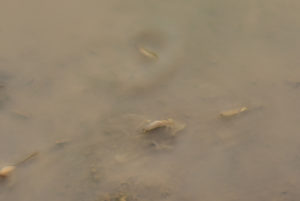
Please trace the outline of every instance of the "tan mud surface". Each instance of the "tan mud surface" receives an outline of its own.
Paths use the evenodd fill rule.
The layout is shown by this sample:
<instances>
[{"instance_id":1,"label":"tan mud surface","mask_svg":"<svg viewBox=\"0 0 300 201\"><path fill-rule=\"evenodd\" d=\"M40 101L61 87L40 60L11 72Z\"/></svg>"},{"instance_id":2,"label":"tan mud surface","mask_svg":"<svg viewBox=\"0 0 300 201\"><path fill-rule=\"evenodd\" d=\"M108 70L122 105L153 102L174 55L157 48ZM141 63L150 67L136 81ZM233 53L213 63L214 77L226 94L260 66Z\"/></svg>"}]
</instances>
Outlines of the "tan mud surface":
<instances>
[{"instance_id":1,"label":"tan mud surface","mask_svg":"<svg viewBox=\"0 0 300 201\"><path fill-rule=\"evenodd\" d=\"M128 0L96 1L61 0L43 1L31 0L23 1L1 0L0 8L0 167L16 166L9 176L0 179L0 201L151 201L217 201L294 201L300 199L300 106L300 60L298 55L300 51L300 2L293 0L267 0L237 1L197 0L149 1ZM184 129L173 135L168 127L157 128L149 134L142 131L147 122L172 119L187 125ZM220 116L221 111L237 111L246 106L246 111L225 119ZM18 164L35 152L39 154Z\"/></svg>"}]
</instances>

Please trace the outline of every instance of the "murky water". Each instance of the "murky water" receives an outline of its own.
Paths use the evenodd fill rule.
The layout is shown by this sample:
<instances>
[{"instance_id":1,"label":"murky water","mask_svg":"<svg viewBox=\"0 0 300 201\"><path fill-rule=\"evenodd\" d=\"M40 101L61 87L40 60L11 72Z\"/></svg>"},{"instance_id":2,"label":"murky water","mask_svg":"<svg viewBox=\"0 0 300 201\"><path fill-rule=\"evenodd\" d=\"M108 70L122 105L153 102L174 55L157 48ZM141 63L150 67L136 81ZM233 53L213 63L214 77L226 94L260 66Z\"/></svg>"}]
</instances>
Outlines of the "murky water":
<instances>
[{"instance_id":1,"label":"murky water","mask_svg":"<svg viewBox=\"0 0 300 201\"><path fill-rule=\"evenodd\" d=\"M88 1L55 0L51 1L17 1L1 0L0 8L0 166L16 165L15 171L8 177L0 179L0 200L13 201L105 201L168 200L243 201L294 201L300 198L300 140L299 131L300 109L298 105L300 98L300 60L298 56L300 41L300 2L291 0L282 1L276 0L228 1L206 0L140 1L136 0ZM170 118L185 124L187 128L172 134L172 128L161 128L149 133L141 131L148 120L165 120ZM248 111L227 119L219 116L221 111L243 107L248 107ZM39 154L25 161L19 162L35 151Z\"/></svg>"}]
</instances>

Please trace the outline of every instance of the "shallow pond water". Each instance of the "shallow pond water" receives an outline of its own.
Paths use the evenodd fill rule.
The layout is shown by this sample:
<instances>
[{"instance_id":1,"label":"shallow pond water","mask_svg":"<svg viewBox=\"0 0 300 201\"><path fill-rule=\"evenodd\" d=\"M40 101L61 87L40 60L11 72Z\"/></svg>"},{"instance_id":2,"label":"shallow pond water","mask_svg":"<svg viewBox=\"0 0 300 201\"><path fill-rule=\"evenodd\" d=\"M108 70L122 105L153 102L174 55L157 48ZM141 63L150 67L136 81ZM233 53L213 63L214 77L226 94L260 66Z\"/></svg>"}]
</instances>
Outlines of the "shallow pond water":
<instances>
[{"instance_id":1,"label":"shallow pond water","mask_svg":"<svg viewBox=\"0 0 300 201\"><path fill-rule=\"evenodd\" d=\"M2 0L0 11L0 168L10 165L17 166L11 175L0 179L0 200L13 201L90 201L181 200L266 201L294 201L300 198L300 140L299 131L300 109L298 105L300 98L300 60L298 56L300 27L300 2L293 0L281 1L277 0L227 1L208 0L138 1L55 0L46 2L31 0L25 2ZM152 121L173 119L186 127L178 132L170 125L148 132L142 130ZM247 110L227 118L219 116L222 111L241 111L244 106Z\"/></svg>"}]
</instances>

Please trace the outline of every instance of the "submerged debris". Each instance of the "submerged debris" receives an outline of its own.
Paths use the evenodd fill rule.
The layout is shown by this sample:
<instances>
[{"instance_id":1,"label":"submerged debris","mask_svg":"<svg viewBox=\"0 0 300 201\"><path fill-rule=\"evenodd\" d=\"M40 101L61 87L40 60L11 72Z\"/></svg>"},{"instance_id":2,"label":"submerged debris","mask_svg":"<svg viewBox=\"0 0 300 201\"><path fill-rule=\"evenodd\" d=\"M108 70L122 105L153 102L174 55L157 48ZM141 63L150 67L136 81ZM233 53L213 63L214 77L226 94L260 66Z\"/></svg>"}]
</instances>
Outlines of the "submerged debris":
<instances>
[{"instance_id":1,"label":"submerged debris","mask_svg":"<svg viewBox=\"0 0 300 201\"><path fill-rule=\"evenodd\" d=\"M293 88L296 89L298 89L300 86L300 81L286 81L287 85L288 85Z\"/></svg>"},{"instance_id":2,"label":"submerged debris","mask_svg":"<svg viewBox=\"0 0 300 201\"><path fill-rule=\"evenodd\" d=\"M158 59L158 55L154 52L150 50L140 47L138 48L140 53L146 57L152 59Z\"/></svg>"},{"instance_id":3,"label":"submerged debris","mask_svg":"<svg viewBox=\"0 0 300 201\"><path fill-rule=\"evenodd\" d=\"M1 80L0 81L0 106L1 108L4 104L9 98L6 88L5 84L1 82ZM0 74L0 79L1 79L1 75Z\"/></svg>"},{"instance_id":4,"label":"submerged debris","mask_svg":"<svg viewBox=\"0 0 300 201\"><path fill-rule=\"evenodd\" d=\"M3 167L0 171L0 178L5 178L11 175L14 170L15 170L16 166L8 165L10 166L7 166Z\"/></svg>"},{"instance_id":5,"label":"submerged debris","mask_svg":"<svg viewBox=\"0 0 300 201\"><path fill-rule=\"evenodd\" d=\"M137 181L136 179L132 177L128 178L126 182L120 182L120 184L114 189L110 190L110 192L108 192L99 196L96 200L97 201L130 201L153 200L167 200L167 197L171 195L171 187L172 187L170 182L163 180L165 179L161 176L158 181L154 177L152 181L151 179Z\"/></svg>"},{"instance_id":6,"label":"submerged debris","mask_svg":"<svg viewBox=\"0 0 300 201\"><path fill-rule=\"evenodd\" d=\"M11 111L12 114L17 117L23 119L29 119L31 115L20 111L14 110L16 111Z\"/></svg>"},{"instance_id":7,"label":"submerged debris","mask_svg":"<svg viewBox=\"0 0 300 201\"><path fill-rule=\"evenodd\" d=\"M246 107L240 107L242 108L235 109L224 111L220 113L220 116L224 118L232 117L240 114L248 110L248 108Z\"/></svg>"},{"instance_id":8,"label":"submerged debris","mask_svg":"<svg viewBox=\"0 0 300 201\"><path fill-rule=\"evenodd\" d=\"M172 150L173 148L173 147L167 144L162 144L157 142L153 140L154 141L151 141L149 145L154 148L154 149L159 151L164 150Z\"/></svg>"},{"instance_id":9,"label":"submerged debris","mask_svg":"<svg viewBox=\"0 0 300 201\"><path fill-rule=\"evenodd\" d=\"M120 193L110 194L105 196L104 199L100 199L103 201L136 201L137 199L133 196L123 192L118 192Z\"/></svg>"}]
</instances>

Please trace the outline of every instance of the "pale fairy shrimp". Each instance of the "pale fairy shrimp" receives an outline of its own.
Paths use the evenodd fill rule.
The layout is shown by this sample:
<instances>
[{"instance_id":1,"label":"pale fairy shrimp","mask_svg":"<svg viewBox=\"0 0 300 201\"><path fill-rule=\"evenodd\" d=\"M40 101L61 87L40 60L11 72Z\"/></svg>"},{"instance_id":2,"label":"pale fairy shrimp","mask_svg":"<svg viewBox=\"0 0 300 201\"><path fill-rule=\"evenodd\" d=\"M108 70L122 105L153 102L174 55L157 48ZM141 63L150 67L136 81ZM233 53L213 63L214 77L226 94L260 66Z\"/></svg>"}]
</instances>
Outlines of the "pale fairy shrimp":
<instances>
[{"instance_id":1,"label":"pale fairy shrimp","mask_svg":"<svg viewBox=\"0 0 300 201\"><path fill-rule=\"evenodd\" d=\"M174 123L173 119L169 119L165 120L159 120L153 121L146 125L143 130L145 132L149 132L155 130L155 129L164 127L171 128L174 124Z\"/></svg>"}]
</instances>

